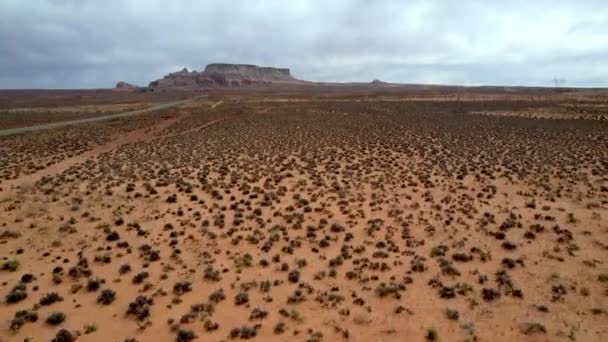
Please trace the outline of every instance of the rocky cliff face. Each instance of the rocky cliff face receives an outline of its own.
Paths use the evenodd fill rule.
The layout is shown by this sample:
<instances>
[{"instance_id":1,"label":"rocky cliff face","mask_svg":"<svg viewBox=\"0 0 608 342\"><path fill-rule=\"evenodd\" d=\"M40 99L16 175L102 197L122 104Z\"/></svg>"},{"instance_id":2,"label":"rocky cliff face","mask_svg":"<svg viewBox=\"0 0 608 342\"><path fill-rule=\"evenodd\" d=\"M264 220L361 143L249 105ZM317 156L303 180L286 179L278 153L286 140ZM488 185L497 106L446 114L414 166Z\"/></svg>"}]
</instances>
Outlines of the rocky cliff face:
<instances>
[{"instance_id":1,"label":"rocky cliff face","mask_svg":"<svg viewBox=\"0 0 608 342\"><path fill-rule=\"evenodd\" d=\"M254 65L238 64L223 64L218 63L207 65L204 71L200 72L194 71L189 71L185 68L178 72L168 74L162 79L151 82L149 88L172 88L176 87L185 88L208 87L231 87L252 86L269 85L275 83L295 83L300 82L291 76L290 70L285 68L259 67Z\"/></svg>"}]
</instances>

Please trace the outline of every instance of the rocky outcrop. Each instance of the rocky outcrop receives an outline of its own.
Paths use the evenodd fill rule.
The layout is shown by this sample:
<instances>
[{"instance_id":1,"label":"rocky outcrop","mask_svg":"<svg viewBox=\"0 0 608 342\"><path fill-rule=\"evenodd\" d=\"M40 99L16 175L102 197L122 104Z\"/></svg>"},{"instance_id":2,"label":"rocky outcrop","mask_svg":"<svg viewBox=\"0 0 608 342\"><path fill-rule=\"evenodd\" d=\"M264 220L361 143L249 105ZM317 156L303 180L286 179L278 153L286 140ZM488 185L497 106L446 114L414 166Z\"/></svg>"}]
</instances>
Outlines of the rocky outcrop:
<instances>
[{"instance_id":1,"label":"rocky outcrop","mask_svg":"<svg viewBox=\"0 0 608 342\"><path fill-rule=\"evenodd\" d=\"M134 90L139 88L139 87L132 84L127 83L123 81L121 81L116 84L115 89L120 90Z\"/></svg>"},{"instance_id":2,"label":"rocky outcrop","mask_svg":"<svg viewBox=\"0 0 608 342\"><path fill-rule=\"evenodd\" d=\"M151 82L149 88L186 88L209 87L232 87L269 85L275 83L298 83L300 81L292 77L288 68L259 67L254 65L238 64L228 64L217 63L207 65L203 72L191 71L185 68L178 72L170 73L161 79Z\"/></svg>"}]
</instances>

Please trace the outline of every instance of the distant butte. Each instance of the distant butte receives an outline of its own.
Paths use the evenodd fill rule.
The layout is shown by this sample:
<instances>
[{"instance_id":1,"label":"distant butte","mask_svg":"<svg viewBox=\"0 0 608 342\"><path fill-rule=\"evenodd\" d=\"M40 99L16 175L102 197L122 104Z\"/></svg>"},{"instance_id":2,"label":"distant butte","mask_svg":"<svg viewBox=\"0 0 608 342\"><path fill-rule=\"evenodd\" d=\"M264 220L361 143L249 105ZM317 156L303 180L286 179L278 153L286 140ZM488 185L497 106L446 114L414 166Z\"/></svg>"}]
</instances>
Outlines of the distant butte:
<instances>
[{"instance_id":1,"label":"distant butte","mask_svg":"<svg viewBox=\"0 0 608 342\"><path fill-rule=\"evenodd\" d=\"M386 82L376 79L374 79L371 83L371 84L376 85L381 85L388 84L388 82Z\"/></svg>"},{"instance_id":2,"label":"distant butte","mask_svg":"<svg viewBox=\"0 0 608 342\"><path fill-rule=\"evenodd\" d=\"M129 83L123 82L125 81L121 81L116 84L115 89L120 90L134 90L140 88L137 86Z\"/></svg>"},{"instance_id":3,"label":"distant butte","mask_svg":"<svg viewBox=\"0 0 608 342\"><path fill-rule=\"evenodd\" d=\"M149 84L149 88L153 89L158 88L170 88L231 87L256 86L261 86L273 84L294 84L303 82L292 77L289 68L260 67L255 65L214 63L206 66L205 70L201 72L189 71L186 67L180 71L168 74L161 79L154 81Z\"/></svg>"}]
</instances>

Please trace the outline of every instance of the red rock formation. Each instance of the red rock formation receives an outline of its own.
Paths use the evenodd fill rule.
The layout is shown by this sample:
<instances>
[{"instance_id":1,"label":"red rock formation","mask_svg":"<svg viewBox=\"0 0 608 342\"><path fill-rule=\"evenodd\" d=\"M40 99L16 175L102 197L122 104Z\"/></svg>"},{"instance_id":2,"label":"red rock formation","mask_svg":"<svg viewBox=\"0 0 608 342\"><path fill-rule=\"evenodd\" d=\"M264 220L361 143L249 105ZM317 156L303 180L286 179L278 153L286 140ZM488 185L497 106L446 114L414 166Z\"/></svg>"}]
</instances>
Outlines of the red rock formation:
<instances>
[{"instance_id":1,"label":"red rock formation","mask_svg":"<svg viewBox=\"0 0 608 342\"><path fill-rule=\"evenodd\" d=\"M181 71L168 74L164 78L151 82L149 88L171 88L224 87L258 86L269 85L275 83L296 83L301 82L291 76L289 69L283 68L259 67L254 65L234 64L208 64L203 72L189 71L185 68Z\"/></svg>"}]
</instances>

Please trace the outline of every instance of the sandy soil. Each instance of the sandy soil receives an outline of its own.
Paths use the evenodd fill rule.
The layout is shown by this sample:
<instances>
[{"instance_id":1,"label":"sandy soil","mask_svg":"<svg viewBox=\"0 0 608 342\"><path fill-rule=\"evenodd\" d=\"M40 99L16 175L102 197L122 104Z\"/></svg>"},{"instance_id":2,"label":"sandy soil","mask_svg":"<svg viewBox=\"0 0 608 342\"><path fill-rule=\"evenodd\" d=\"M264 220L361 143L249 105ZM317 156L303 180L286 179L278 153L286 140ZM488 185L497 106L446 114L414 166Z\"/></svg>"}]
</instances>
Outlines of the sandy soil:
<instances>
[{"instance_id":1,"label":"sandy soil","mask_svg":"<svg viewBox=\"0 0 608 342\"><path fill-rule=\"evenodd\" d=\"M296 99L268 94L217 94L165 112L0 139L0 153L6 156L0 163L0 234L1 268L0 341L70 341L70 337L85 341L224 341L250 339L265 341L606 341L608 333L608 123L597 118L564 116L561 111L549 119L528 117L520 114L579 105L580 100L557 99L491 98L483 100L429 100L401 98L324 98L299 94ZM593 96L586 107L601 108L608 98Z\"/></svg>"}]
</instances>

